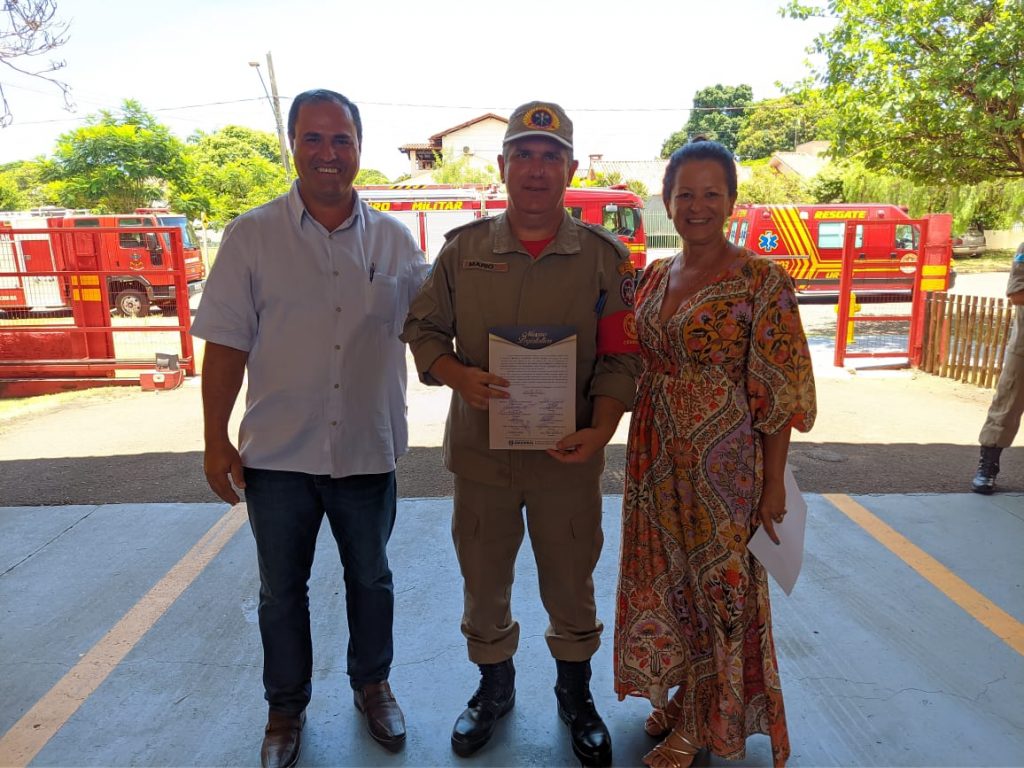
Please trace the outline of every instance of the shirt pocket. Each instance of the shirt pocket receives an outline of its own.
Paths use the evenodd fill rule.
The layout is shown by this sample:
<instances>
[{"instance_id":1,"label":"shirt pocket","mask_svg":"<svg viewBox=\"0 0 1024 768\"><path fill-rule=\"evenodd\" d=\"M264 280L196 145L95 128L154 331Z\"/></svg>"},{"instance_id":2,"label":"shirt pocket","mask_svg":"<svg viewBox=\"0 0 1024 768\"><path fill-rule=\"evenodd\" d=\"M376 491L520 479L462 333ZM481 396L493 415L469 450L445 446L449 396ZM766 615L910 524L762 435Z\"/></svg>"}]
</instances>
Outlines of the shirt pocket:
<instances>
[{"instance_id":1,"label":"shirt pocket","mask_svg":"<svg viewBox=\"0 0 1024 768\"><path fill-rule=\"evenodd\" d=\"M370 282L367 294L367 314L370 319L392 327L396 320L398 312L398 282L397 277L384 274L376 274Z\"/></svg>"}]
</instances>

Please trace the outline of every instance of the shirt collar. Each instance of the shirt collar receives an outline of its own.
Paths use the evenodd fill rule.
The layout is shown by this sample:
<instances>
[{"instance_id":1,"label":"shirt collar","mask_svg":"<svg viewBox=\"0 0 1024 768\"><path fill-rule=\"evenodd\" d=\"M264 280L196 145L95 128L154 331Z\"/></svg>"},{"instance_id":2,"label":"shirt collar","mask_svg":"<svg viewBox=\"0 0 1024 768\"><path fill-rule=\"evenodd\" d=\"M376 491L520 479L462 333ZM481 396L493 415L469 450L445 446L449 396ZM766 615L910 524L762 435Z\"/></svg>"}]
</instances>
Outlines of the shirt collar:
<instances>
[{"instance_id":1,"label":"shirt collar","mask_svg":"<svg viewBox=\"0 0 1024 768\"><path fill-rule=\"evenodd\" d=\"M306 209L299 191L297 178L293 183L287 195L287 205L290 217L300 230L304 220L308 220L310 224L324 228L309 213ZM364 216L366 204L359 196L357 191L353 190L354 199L352 213L335 231L347 229L352 226L360 216Z\"/></svg>"},{"instance_id":2,"label":"shirt collar","mask_svg":"<svg viewBox=\"0 0 1024 768\"><path fill-rule=\"evenodd\" d=\"M565 254L578 254L581 250L577 226L567 212L566 212L553 240L546 246L540 257L551 252ZM526 253L518 238L513 234L508 220L507 213L502 213L495 220L493 232L493 252L497 254L518 252Z\"/></svg>"}]
</instances>

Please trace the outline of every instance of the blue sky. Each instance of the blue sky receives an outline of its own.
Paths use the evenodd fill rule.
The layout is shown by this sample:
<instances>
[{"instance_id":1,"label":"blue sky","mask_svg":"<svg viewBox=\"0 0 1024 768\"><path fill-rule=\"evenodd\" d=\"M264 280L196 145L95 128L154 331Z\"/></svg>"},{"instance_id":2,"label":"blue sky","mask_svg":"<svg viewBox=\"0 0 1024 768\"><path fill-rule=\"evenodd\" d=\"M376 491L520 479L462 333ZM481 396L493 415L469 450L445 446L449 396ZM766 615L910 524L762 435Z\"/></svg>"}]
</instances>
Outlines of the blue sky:
<instances>
[{"instance_id":1,"label":"blue sky","mask_svg":"<svg viewBox=\"0 0 1024 768\"><path fill-rule=\"evenodd\" d=\"M274 131L273 115L251 61L260 61L266 78L265 53L271 50L284 113L293 94L318 86L341 91L361 106L364 125L363 167L374 167L393 177L407 169L398 148L489 111L506 115L518 104L536 98L559 101L575 122L577 158L601 152L608 161L656 158L665 137L685 124L695 91L717 83L752 85L756 100L778 95L777 82L789 84L808 74L806 49L825 22L784 19L777 13L781 0L725 0L703 4L657 0L560 0L388 2L185 0L162 4L106 0L58 0L59 16L71 22L69 43L55 53L68 62L60 76L72 85L76 111L67 113L56 88L0 68L0 75L15 117L14 125L0 130L0 163L50 153L58 135L81 124L85 116L102 108L116 108L124 98L135 98L183 139L197 129L211 131L232 123Z\"/></svg>"}]
</instances>

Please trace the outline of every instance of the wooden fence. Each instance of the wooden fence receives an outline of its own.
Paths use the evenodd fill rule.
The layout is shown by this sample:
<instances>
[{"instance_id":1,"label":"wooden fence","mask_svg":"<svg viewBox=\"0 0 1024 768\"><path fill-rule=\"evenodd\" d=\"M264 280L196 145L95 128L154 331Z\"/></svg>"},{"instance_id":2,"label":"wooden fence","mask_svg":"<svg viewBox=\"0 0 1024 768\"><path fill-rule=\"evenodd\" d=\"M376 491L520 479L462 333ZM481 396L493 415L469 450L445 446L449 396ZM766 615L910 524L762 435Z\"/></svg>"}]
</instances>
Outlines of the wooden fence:
<instances>
[{"instance_id":1,"label":"wooden fence","mask_svg":"<svg viewBox=\"0 0 1024 768\"><path fill-rule=\"evenodd\" d=\"M941 292L924 294L924 336L920 369L933 374L986 388L994 387L1000 375L1015 308L1002 298L955 295L951 296Z\"/></svg>"}]
</instances>

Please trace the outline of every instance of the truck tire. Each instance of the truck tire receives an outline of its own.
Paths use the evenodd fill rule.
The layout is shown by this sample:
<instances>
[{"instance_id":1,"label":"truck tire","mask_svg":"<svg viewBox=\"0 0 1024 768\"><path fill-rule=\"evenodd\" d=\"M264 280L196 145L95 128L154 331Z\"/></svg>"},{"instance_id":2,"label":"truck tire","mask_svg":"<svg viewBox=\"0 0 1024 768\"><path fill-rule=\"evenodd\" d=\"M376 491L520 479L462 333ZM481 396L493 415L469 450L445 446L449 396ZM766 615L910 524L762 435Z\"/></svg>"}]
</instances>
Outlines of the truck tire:
<instances>
[{"instance_id":1,"label":"truck tire","mask_svg":"<svg viewBox=\"0 0 1024 768\"><path fill-rule=\"evenodd\" d=\"M126 289L117 294L115 301L115 308L120 315L124 317L148 317L150 304L145 292L137 289Z\"/></svg>"}]
</instances>

